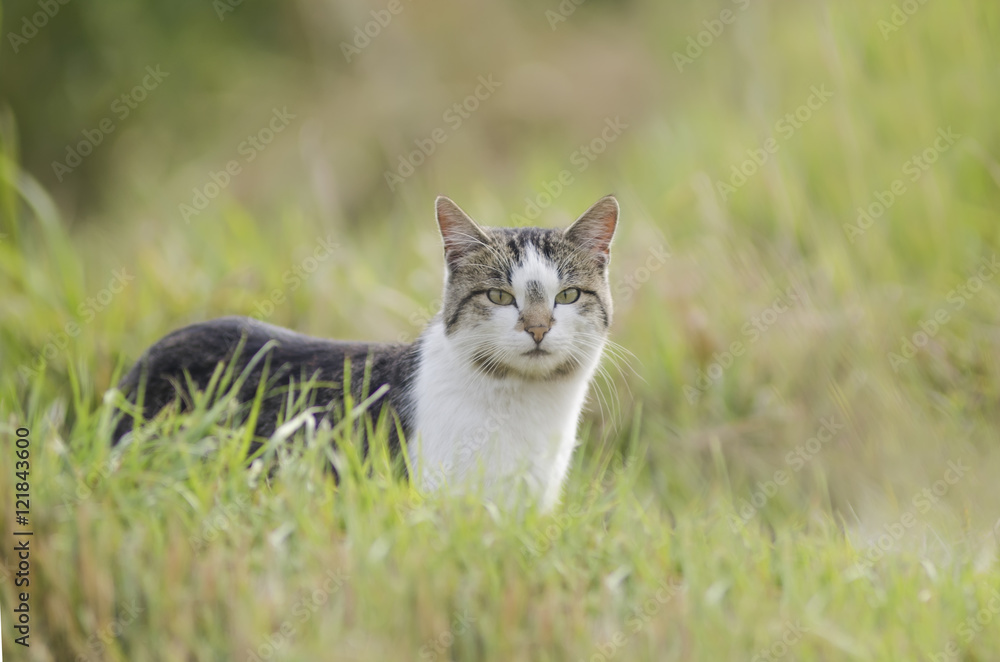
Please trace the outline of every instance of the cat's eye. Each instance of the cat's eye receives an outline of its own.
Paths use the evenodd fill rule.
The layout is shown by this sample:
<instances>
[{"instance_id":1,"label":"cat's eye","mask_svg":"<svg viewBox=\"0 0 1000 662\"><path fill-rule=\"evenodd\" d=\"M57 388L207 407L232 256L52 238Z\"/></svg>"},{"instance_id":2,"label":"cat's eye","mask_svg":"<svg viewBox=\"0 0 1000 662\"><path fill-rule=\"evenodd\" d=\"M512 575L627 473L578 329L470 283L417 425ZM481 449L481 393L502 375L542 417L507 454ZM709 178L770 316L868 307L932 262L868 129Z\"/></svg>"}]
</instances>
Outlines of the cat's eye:
<instances>
[{"instance_id":1,"label":"cat's eye","mask_svg":"<svg viewBox=\"0 0 1000 662\"><path fill-rule=\"evenodd\" d=\"M488 300L497 305L511 305L514 301L513 295L505 291L498 289L490 289L487 293Z\"/></svg>"},{"instance_id":2,"label":"cat's eye","mask_svg":"<svg viewBox=\"0 0 1000 662\"><path fill-rule=\"evenodd\" d=\"M557 294L554 301L558 304L571 304L576 302L579 298L581 293L578 288L571 287L564 290Z\"/></svg>"}]
</instances>

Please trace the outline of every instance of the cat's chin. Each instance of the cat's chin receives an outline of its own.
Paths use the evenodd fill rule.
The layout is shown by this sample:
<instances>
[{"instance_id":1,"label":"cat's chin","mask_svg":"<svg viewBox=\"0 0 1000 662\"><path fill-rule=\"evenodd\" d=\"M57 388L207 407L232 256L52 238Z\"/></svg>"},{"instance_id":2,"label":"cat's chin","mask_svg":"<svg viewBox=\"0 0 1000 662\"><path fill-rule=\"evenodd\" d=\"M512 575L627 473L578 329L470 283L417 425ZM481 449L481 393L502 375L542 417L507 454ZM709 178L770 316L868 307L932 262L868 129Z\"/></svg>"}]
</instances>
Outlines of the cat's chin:
<instances>
[{"instance_id":1,"label":"cat's chin","mask_svg":"<svg viewBox=\"0 0 1000 662\"><path fill-rule=\"evenodd\" d=\"M499 361L492 357L478 356L473 358L472 362L475 368L480 372L494 378L499 379L519 378L528 381L546 381L572 377L583 367L579 360L573 357L561 356L549 351L536 349L525 353L511 360Z\"/></svg>"}]
</instances>

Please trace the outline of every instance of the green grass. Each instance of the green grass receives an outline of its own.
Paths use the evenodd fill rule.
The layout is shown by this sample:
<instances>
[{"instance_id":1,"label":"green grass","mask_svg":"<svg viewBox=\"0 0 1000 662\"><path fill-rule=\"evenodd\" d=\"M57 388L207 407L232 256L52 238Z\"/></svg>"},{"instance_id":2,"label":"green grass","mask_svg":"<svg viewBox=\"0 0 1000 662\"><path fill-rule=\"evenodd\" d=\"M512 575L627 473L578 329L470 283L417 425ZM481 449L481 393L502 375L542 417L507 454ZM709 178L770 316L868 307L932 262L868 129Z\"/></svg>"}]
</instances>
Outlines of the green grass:
<instances>
[{"instance_id":1,"label":"green grass","mask_svg":"<svg viewBox=\"0 0 1000 662\"><path fill-rule=\"evenodd\" d=\"M0 553L4 653L27 660L242 660L409 659L578 660L990 660L1000 658L998 535L1000 395L1000 279L974 280L1000 249L999 8L989 2L925 3L897 33L880 33L893 3L754 3L680 73L672 55L725 7L638 2L621 7L591 0L551 31L542 8L484 8L476 19L445 1L408 9L349 67L335 46L349 31L308 20L310 55L283 45L287 30L268 49L241 45L258 10L247 5L216 26L211 8L197 30L222 34L215 59L159 29L142 2L129 2L131 32L105 3L87 38L133 40L130 59L176 72L66 184L55 185L47 162L108 110L100 98L88 110L56 97L38 101L56 137L42 144L36 115L0 114ZM298 429L294 453L267 449L260 468L245 469L246 430L233 429L227 405L159 417L134 445L112 452L109 441L115 382L149 344L180 325L228 314L265 314L267 321L321 336L412 340L436 309L442 266L431 201L446 192L484 224L506 224L566 169L572 176L539 223L564 224L603 194L616 191L624 211L611 262L616 308L611 338L631 353L608 363L586 418L562 506L552 515L508 516L472 500L424 499L381 452L358 458L352 425ZM31 430L31 649L15 647L12 629L15 429ZM235 153L241 138L287 102L298 122L188 225L177 208ZM382 173L441 121L441 113L491 70L505 84L393 195ZM724 201L716 184L774 135L777 150ZM630 126L583 170L571 156L617 114ZM898 178L905 189L862 235L844 229ZM906 166L949 127L962 136L913 180ZM776 125L823 84L833 93L789 136ZM71 3L16 61L28 71L46 41L73 26ZM933 335L900 365L891 360L924 325ZM116 74L109 94L134 83L135 70L106 63ZM344 472L339 486L322 469L334 445ZM325 260L310 257L322 242L339 244ZM187 106L213 110L193 123ZM4 27L16 26L22 14L8 9ZM399 83L402 59L415 89Z\"/></svg>"}]
</instances>

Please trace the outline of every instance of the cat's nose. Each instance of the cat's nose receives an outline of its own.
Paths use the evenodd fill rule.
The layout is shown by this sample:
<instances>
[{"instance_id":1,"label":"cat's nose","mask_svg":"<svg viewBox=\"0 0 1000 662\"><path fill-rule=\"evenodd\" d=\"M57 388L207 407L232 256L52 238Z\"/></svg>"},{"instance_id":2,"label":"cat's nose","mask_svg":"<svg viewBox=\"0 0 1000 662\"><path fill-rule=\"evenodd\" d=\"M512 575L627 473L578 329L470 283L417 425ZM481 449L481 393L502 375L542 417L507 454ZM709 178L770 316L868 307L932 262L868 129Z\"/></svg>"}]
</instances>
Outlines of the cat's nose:
<instances>
[{"instance_id":1,"label":"cat's nose","mask_svg":"<svg viewBox=\"0 0 1000 662\"><path fill-rule=\"evenodd\" d=\"M537 344L541 342L547 332L550 330L550 326L531 326L533 327L528 327L524 330L531 335L536 343Z\"/></svg>"}]
</instances>

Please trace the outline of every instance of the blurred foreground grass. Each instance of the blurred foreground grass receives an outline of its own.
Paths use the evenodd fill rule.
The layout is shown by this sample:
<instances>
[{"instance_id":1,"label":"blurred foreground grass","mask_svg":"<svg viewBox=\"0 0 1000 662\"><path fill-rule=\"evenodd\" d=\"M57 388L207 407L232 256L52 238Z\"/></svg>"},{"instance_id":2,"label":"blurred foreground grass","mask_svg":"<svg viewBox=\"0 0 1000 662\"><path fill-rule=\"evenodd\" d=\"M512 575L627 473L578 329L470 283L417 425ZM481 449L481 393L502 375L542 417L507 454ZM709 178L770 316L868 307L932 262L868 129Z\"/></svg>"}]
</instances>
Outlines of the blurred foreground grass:
<instances>
[{"instance_id":1,"label":"blurred foreground grass","mask_svg":"<svg viewBox=\"0 0 1000 662\"><path fill-rule=\"evenodd\" d=\"M246 53L250 74L234 75L231 58L204 59L189 43L171 49L142 2L125 3L139 36L114 33L161 50L127 62L163 62L173 75L65 185L48 166L108 111L103 99L84 112L69 93L67 120L41 103L60 135L47 149L35 145L46 125L25 112L4 115L0 203L1 529L14 530L13 431L32 430L33 647L18 651L5 624L3 649L33 660L406 659L943 659L988 660L1000 657L997 546L1000 398L1000 298L995 268L1000 237L1000 84L997 51L1000 8L987 2L927 3L892 32L893 3L739 3L669 8L651 2L583 5L552 30L542 9L477 7L478 19L447 2L410 8L348 67L336 44L367 18L366 6L295 3L310 45L283 51L285 26L271 34L274 50L237 48L255 8L215 26L217 54ZM108 448L105 392L145 347L174 327L225 314L253 314L308 333L344 338L413 339L437 308L442 260L430 203L446 192L485 224L508 224L543 208L540 224L564 224L609 189L618 194L624 213L611 264L617 309L612 338L635 355L600 383L561 511L517 521L472 503L425 503L382 464L336 487L318 470L332 430L303 434L304 456L288 459L271 482L239 468L236 433L200 414L167 421L170 443L140 444L117 456ZM492 70L503 85L394 191L384 176L436 128L452 131L442 114ZM241 140L286 103L298 117L187 224L180 208L240 153ZM688 63L689 43L725 8L739 17ZM119 17L100 2L86 25L90 38L107 37ZM109 57L110 91L130 88L140 70ZM11 545L3 544L4 623L14 603ZM593 160L584 151L616 117L626 125ZM205 425L223 450L203 461ZM221 114L194 123L184 104ZM7 9L4 30L21 15Z\"/></svg>"}]
</instances>

